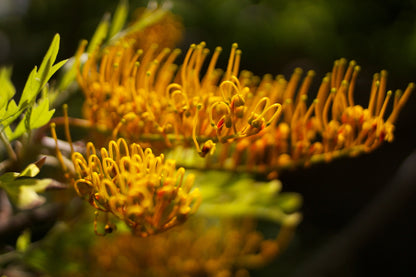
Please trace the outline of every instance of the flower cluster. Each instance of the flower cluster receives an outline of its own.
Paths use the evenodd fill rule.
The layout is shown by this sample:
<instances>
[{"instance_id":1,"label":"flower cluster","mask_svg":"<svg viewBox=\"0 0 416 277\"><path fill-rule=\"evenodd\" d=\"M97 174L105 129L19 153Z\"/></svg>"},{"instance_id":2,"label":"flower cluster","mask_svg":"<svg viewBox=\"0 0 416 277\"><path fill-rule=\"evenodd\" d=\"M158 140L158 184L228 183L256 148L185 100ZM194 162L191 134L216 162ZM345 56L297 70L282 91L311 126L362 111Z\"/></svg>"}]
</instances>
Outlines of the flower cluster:
<instances>
[{"instance_id":1,"label":"flower cluster","mask_svg":"<svg viewBox=\"0 0 416 277\"><path fill-rule=\"evenodd\" d=\"M232 47L226 71L215 68L221 50L220 46L216 48L208 64L205 74L200 74L209 52L202 43L190 47L179 70L173 62L181 52L177 49L172 51L166 48L159 52L154 44L146 53L133 47L134 41L121 40L99 52L93 53L79 72L78 79L86 97L83 114L94 124L113 131L113 137L118 135L141 141L163 141L167 147L176 144L185 144L193 141L200 155L213 154L217 142L233 145L221 148L230 152L220 155L232 159L231 164L234 169L240 166L254 168L261 171L272 171L298 164L304 165L314 161L326 161L340 155L352 155L373 150L383 142L392 140L395 120L414 87L412 82L403 93L398 90L395 94L390 116L386 116L392 92L386 90L387 71L374 75L367 108L355 103L354 98L355 85L360 68L353 60L348 64L345 59L336 60L332 72L325 76L317 93L308 101L310 97L309 89L315 73L310 70L301 83L302 69L296 69L288 82L281 74L274 78L269 74L260 79L247 71L239 71L241 52L235 43ZM220 167L224 166L226 159L220 159Z\"/></svg>"},{"instance_id":2,"label":"flower cluster","mask_svg":"<svg viewBox=\"0 0 416 277\"><path fill-rule=\"evenodd\" d=\"M216 63L222 49L217 47L202 78L200 76L204 62L209 52L204 43L192 45L185 56L181 69L176 73L177 66L173 62L181 52L177 49L172 51L166 48L158 52L155 44L148 51L136 50L133 46L135 42L125 39L92 54L79 72L78 80L85 94L84 115L93 123L105 129L112 130L114 138L119 135L135 140L145 141L159 138L165 141L168 146L172 144L171 140L179 143L193 140L199 153L203 156L211 152L215 146L214 141L227 142L256 134L277 120L281 112L281 104L272 101L266 96L258 97L246 84L244 79L242 84L237 77L238 73L241 53L236 43L232 45L227 69L222 75L222 70L216 68Z\"/></svg>"},{"instance_id":3,"label":"flower cluster","mask_svg":"<svg viewBox=\"0 0 416 277\"><path fill-rule=\"evenodd\" d=\"M143 150L138 144L132 143L129 148L124 138L116 141L110 141L108 149L102 148L99 156L92 143L87 143L87 153L85 157L80 152L73 152L72 159L77 175L74 185L75 189L80 196L86 198L93 207L104 212L113 214L124 221L132 230L134 234L143 237L164 231L185 221L198 207L200 200L200 195L198 189L191 190L193 185L193 176L189 174L186 178L184 168L176 169L174 160L165 160L163 155L155 156L149 148Z\"/></svg>"},{"instance_id":4,"label":"flower cluster","mask_svg":"<svg viewBox=\"0 0 416 277\"><path fill-rule=\"evenodd\" d=\"M335 61L333 70L324 77L316 95L312 101L308 101L309 89L312 79L315 73L310 70L299 87L302 70L297 68L288 82L281 74L274 79L267 74L258 85L256 97L268 96L272 102L282 103L283 114L280 121L255 136L238 141L231 149L223 148L222 156L232 158L219 160L223 167L226 161L232 163L231 167L235 169L241 166L246 170L264 171L268 172L298 165L307 165L312 162L327 161L342 155L356 155L360 153L372 151L384 141L392 142L395 121L414 88L414 83L410 83L404 92L397 90L395 95L389 116L387 112L389 103L392 98L392 91L386 91L387 71L382 71L374 75L367 107L354 103L354 92L356 80L360 67L352 60L348 66L345 58Z\"/></svg>"},{"instance_id":5,"label":"flower cluster","mask_svg":"<svg viewBox=\"0 0 416 277\"><path fill-rule=\"evenodd\" d=\"M265 238L252 221L216 221L192 219L179 228L148 238L133 237L129 234L121 234L115 237L105 238L106 242L98 240L91 250L92 259L89 270L101 276L130 276L134 275L149 276L249 276L249 269L260 268L274 260L285 248L291 240L295 227L289 223L282 226L276 238ZM107 255L102 255L103 251Z\"/></svg>"}]
</instances>

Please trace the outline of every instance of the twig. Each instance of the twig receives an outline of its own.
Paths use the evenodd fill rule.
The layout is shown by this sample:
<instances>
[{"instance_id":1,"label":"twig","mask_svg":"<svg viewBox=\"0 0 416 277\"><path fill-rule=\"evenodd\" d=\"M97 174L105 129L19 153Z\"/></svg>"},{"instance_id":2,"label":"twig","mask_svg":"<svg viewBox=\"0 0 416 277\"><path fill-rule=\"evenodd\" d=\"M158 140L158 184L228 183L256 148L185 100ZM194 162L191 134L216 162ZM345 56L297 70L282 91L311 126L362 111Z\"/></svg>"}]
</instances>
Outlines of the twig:
<instances>
[{"instance_id":1,"label":"twig","mask_svg":"<svg viewBox=\"0 0 416 277\"><path fill-rule=\"evenodd\" d=\"M17 234L26 229L37 224L38 223L56 219L61 211L63 206L59 204L48 204L32 210L27 211L23 211L12 216L6 221L0 223L0 237L5 237L12 234Z\"/></svg>"}]
</instances>

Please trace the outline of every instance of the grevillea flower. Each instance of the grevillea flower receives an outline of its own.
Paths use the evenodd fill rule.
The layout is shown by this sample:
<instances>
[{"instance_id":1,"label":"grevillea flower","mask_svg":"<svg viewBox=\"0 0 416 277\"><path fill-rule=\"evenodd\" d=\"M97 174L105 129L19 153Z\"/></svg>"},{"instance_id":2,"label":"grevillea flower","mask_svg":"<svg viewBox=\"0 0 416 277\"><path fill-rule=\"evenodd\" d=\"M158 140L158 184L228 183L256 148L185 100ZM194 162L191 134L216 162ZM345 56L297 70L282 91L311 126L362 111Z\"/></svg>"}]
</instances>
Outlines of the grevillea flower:
<instances>
[{"instance_id":1,"label":"grevillea flower","mask_svg":"<svg viewBox=\"0 0 416 277\"><path fill-rule=\"evenodd\" d=\"M72 153L72 159L77 176L74 183L75 189L80 196L88 200L91 205L101 211L113 214L127 224L135 235L144 237L164 231L184 222L198 207L201 198L197 188L191 191L194 179L193 175L185 176L184 168L176 169L174 160L165 160L163 155L155 156L149 148L143 150L138 144L132 143L129 148L124 138L116 141L110 141L107 149L103 147L98 155L92 142L87 144L87 152L85 156L78 152Z\"/></svg>"},{"instance_id":2,"label":"grevillea flower","mask_svg":"<svg viewBox=\"0 0 416 277\"><path fill-rule=\"evenodd\" d=\"M393 97L392 91L386 91L387 71L382 71L374 75L367 107L360 106L354 102L354 92L357 75L361 68L352 60L347 67L346 59L335 60L333 71L323 78L320 88L312 101L308 101L308 91L315 72L309 71L298 89L299 82L301 78L302 70L297 68L288 82L280 75L273 79L270 75L266 75L258 86L255 97L259 98L266 94L272 103L282 103L283 113L282 118L270 127L255 136L238 141L234 146L222 149L222 157L232 157L228 160L234 169L240 167L244 170L251 169L268 172L297 165L306 165L312 162L327 161L340 156L348 155L352 156L365 152L372 151L385 141L392 142L395 121L414 88L414 83L410 83L404 92L399 90L395 92L394 101L390 101ZM389 116L387 113L389 102L393 102ZM222 167L227 158L223 158L220 162Z\"/></svg>"},{"instance_id":3,"label":"grevillea flower","mask_svg":"<svg viewBox=\"0 0 416 277\"><path fill-rule=\"evenodd\" d=\"M105 238L105 242L99 239L91 250L91 261L89 271L101 276L130 276L134 275L147 276L238 276L249 276L248 269L254 269L263 267L274 260L279 254L283 252L291 240L297 223L293 221L282 226L276 237L266 238L256 227L253 221L241 220L222 220L216 221L193 218L178 228L156 236L147 238L133 237L129 234L121 233L115 236Z\"/></svg>"},{"instance_id":4,"label":"grevillea flower","mask_svg":"<svg viewBox=\"0 0 416 277\"><path fill-rule=\"evenodd\" d=\"M374 150L384 141L392 141L395 121L414 87L411 82L403 94L398 90L393 98L392 91L386 91L387 71L374 75L367 108L354 102L355 84L360 67L352 60L348 66L346 59L336 60L332 71L323 80L312 101L308 101L310 85L315 74L310 70L299 87L302 70L296 69L289 81L279 74L275 79L268 75L261 79L246 71L239 72L241 53L237 44L233 44L226 70L217 69L216 64L222 49L216 48L203 74L202 69L209 52L204 43L190 45L179 71L173 62L181 52L177 49L172 51L166 48L158 52L155 44L145 52L135 49L133 40L124 39L92 54L79 72L78 80L85 94L84 114L92 123L112 131L114 138L118 135L143 142L164 142L165 146L193 143L201 156L215 153L216 142L226 143L221 149L220 165L211 162L210 166L223 166L226 160L234 168L256 167L258 171L273 171L298 164L304 165L314 161L328 160L341 155L353 155ZM386 117L390 99L394 98L390 116Z\"/></svg>"},{"instance_id":5,"label":"grevillea flower","mask_svg":"<svg viewBox=\"0 0 416 277\"><path fill-rule=\"evenodd\" d=\"M205 47L205 43L191 46L186 55L180 71L176 72L177 66L172 63L181 52L177 49L172 51L166 48L158 52L155 45L145 52L133 48L134 41L121 40L107 47L101 52L93 52L78 74L78 80L85 94L84 114L91 122L105 129L112 130L114 138L119 135L135 140L164 140L169 147L174 139L175 143L194 142L199 153L203 156L212 151L217 141L227 142L256 134L278 119L281 112L281 104L271 101L268 96L256 97L253 90L237 79L241 53L233 43L226 71L222 75L220 70L215 68L221 49L217 47L208 65L206 73L200 78L202 67L209 52Z\"/></svg>"}]
</instances>

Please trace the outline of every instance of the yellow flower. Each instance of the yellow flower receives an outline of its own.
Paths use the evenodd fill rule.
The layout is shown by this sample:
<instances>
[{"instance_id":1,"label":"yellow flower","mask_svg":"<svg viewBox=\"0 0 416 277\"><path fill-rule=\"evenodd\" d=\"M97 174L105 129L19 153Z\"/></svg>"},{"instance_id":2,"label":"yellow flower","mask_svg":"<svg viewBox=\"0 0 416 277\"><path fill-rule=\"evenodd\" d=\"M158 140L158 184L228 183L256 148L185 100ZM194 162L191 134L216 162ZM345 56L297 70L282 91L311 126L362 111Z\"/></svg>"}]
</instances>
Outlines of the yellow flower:
<instances>
[{"instance_id":1,"label":"yellow flower","mask_svg":"<svg viewBox=\"0 0 416 277\"><path fill-rule=\"evenodd\" d=\"M235 169L271 172L298 165L307 165L314 162L327 161L340 156L348 155L352 156L362 153L372 151L386 141L392 141L395 121L414 88L414 83L410 83L403 94L397 90L390 115L386 116L389 103L392 97L392 91L386 91L387 74L384 70L374 75L367 108L355 103L353 97L357 75L361 68L352 60L347 67L346 59L335 60L333 71L323 78L321 85L313 101L308 101L309 88L315 72L309 71L297 90L301 78L302 70L297 68L288 82L283 76L279 75L274 79L268 74L261 81L256 91L256 98L266 94L272 103L282 103L283 110L281 119L270 127L255 136L239 140L234 147L219 149L228 152L219 154L223 157L231 157L231 159L222 159L219 166L223 167L226 161L232 163L231 167Z\"/></svg>"},{"instance_id":2,"label":"yellow flower","mask_svg":"<svg viewBox=\"0 0 416 277\"><path fill-rule=\"evenodd\" d=\"M354 155L375 150L383 141L393 141L394 124L415 85L411 83L403 93L396 91L392 108L388 108L393 93L386 89L387 71L375 74L371 87L367 107L356 104L354 100L355 85L360 68L354 60L349 63L344 59L335 61L332 72L324 77L317 93L312 95L309 91L315 73L311 69L301 83L302 69L296 69L288 81L281 74L274 78L268 74L261 79L247 71L240 71L241 51L236 43L232 45L226 70L219 69L215 67L223 48L217 47L209 60L209 52L204 42L190 46L179 69L174 63L180 53L179 49L171 50L167 48L160 50L154 44L145 51L137 50L137 44L133 37L125 37L101 50L93 52L83 66L79 66L78 80L85 94L84 115L94 126L112 131L114 138L121 136L134 141L145 142L162 153L166 147L181 145L186 147L193 143L200 157L219 152L218 158L210 161L209 167L223 167L230 164L232 169L251 170L258 172L276 172L283 168L330 160L339 156ZM218 142L223 145L216 148Z\"/></svg>"},{"instance_id":3,"label":"yellow flower","mask_svg":"<svg viewBox=\"0 0 416 277\"><path fill-rule=\"evenodd\" d=\"M78 74L78 81L85 93L84 114L94 125L109 130L113 130L113 138L119 135L135 140L162 140L169 146L173 143L188 143L193 141L200 155L206 155L203 149L214 142L227 142L256 134L277 120L282 111L281 104L273 102L265 95L253 96L254 91L239 80L236 76L238 75L241 51L237 49L238 45L233 43L227 68L223 75L215 66L222 48L217 47L209 63L206 73L200 77L203 64L209 52L204 43L191 46L186 55L180 71L176 72L177 66L172 63L181 52L177 49L172 51L166 48L158 52L155 44L146 52L134 49L134 41L121 40L107 47L101 52L93 52Z\"/></svg>"},{"instance_id":4,"label":"yellow flower","mask_svg":"<svg viewBox=\"0 0 416 277\"><path fill-rule=\"evenodd\" d=\"M115 236L105 238L105 242L98 238L90 252L92 259L88 272L95 272L101 276L130 276L134 275L149 276L249 276L248 269L254 269L263 267L273 261L279 254L283 252L291 240L297 223L295 221L281 226L277 237L265 238L261 231L257 230L254 222L247 220L216 220L204 218L194 218L178 228L150 238L133 237L129 234L119 233Z\"/></svg>"},{"instance_id":5,"label":"yellow flower","mask_svg":"<svg viewBox=\"0 0 416 277\"><path fill-rule=\"evenodd\" d=\"M176 169L174 160L165 160L163 155L155 156L149 148L143 150L138 144L132 143L129 148L124 138L116 141L110 141L108 149L102 148L99 156L91 142L87 144L87 153L85 157L79 152L72 153L72 159L77 176L74 183L74 187L78 194L88 200L90 204L100 211L113 214L127 224L135 235L144 237L164 231L184 222L197 209L200 202L200 195L198 189L191 190L194 179L193 175L184 176L186 171L182 168Z\"/></svg>"}]
</instances>

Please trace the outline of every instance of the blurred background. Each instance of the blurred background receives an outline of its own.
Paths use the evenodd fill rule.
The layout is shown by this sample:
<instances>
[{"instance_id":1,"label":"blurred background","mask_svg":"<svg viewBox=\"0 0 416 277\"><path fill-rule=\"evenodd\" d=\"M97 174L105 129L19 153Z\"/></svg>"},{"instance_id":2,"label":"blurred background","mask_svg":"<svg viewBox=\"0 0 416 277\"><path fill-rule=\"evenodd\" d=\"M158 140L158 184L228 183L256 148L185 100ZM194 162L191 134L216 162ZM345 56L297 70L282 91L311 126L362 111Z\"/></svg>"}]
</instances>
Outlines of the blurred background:
<instances>
[{"instance_id":1,"label":"blurred background","mask_svg":"<svg viewBox=\"0 0 416 277\"><path fill-rule=\"evenodd\" d=\"M312 68L317 73L313 88L316 89L325 73L330 71L334 60L343 57L356 60L362 68L357 82L356 97L363 103L367 103L373 74L383 69L389 72L387 89L405 89L408 83L416 81L416 0L389 1L366 0L337 1L323 0L308 1L304 0L171 0L172 11L181 17L185 27L184 38L179 47L185 50L190 44L205 41L210 49L221 45L225 50L220 62L226 64L228 49L236 41L243 52L241 68L249 70L260 76L267 73L282 74L289 78L294 68L301 67L306 71ZM398 170L408 156L416 149L416 96L413 92L397 123L395 141L381 147L373 153L352 159L346 159L285 173L280 176L285 190L301 192L304 197L303 213L304 219L289 250L273 264L261 271L255 272L256 276L301 276L306 270L308 276L410 276L416 276L416 269L410 255L416 250L416 181L413 173L416 167L402 177L404 185L396 180ZM32 67L39 64L54 34L58 32L61 36L61 45L58 60L72 57L81 39L89 39L104 14L115 10L118 0L0 0L0 66L13 65L13 82L20 92ZM129 1L131 9L148 5L148 1ZM376 212L365 217L370 206L375 207Z\"/></svg>"}]
</instances>

